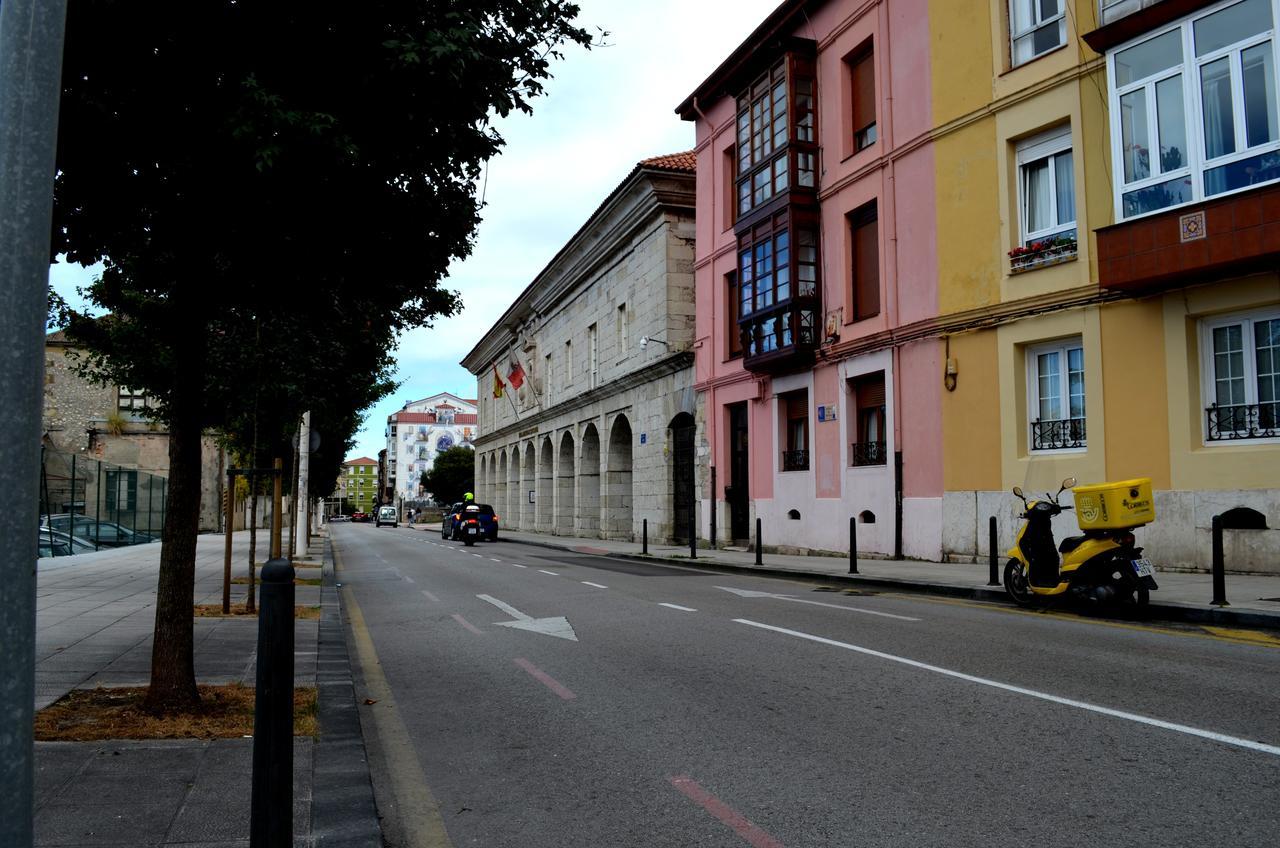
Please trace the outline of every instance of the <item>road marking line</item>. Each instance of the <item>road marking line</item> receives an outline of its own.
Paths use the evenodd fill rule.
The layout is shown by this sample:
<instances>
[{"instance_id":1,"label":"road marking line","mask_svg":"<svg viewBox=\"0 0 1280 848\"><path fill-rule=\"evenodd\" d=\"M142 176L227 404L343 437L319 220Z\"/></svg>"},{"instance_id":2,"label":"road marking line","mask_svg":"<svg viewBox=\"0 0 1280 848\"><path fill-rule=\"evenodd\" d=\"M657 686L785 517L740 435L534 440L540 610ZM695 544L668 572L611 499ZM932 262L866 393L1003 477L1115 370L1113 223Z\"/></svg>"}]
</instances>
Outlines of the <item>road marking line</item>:
<instances>
[{"instance_id":1,"label":"road marking line","mask_svg":"<svg viewBox=\"0 0 1280 848\"><path fill-rule=\"evenodd\" d=\"M689 612L695 612L698 610L670 603L659 603L658 605L672 609Z\"/></svg>"},{"instance_id":2,"label":"road marking line","mask_svg":"<svg viewBox=\"0 0 1280 848\"><path fill-rule=\"evenodd\" d=\"M494 562L502 562L502 560L495 558L490 557L489 559Z\"/></svg>"},{"instance_id":3,"label":"road marking line","mask_svg":"<svg viewBox=\"0 0 1280 848\"><path fill-rule=\"evenodd\" d=\"M514 563L508 563L511 565L518 568L528 568L528 566L522 564Z\"/></svg>"},{"instance_id":4,"label":"road marking line","mask_svg":"<svg viewBox=\"0 0 1280 848\"><path fill-rule=\"evenodd\" d=\"M920 669L982 685L1096 713L1223 743L1280 757L1280 747L1128 712L1050 694L960 672L859 646L809 634L743 619L733 619L734 622L868 655Z\"/></svg>"},{"instance_id":5,"label":"road marking line","mask_svg":"<svg viewBox=\"0 0 1280 848\"><path fill-rule=\"evenodd\" d=\"M472 556L478 558L483 558L483 555L479 554L474 554L473 552Z\"/></svg>"},{"instance_id":6,"label":"road marking line","mask_svg":"<svg viewBox=\"0 0 1280 848\"><path fill-rule=\"evenodd\" d=\"M781 594L751 590L745 590L722 586L716 586L720 589L745 598L766 598L837 609L875 616L907 621L917 622L922 619L912 617L872 610L864 608L824 602L790 596Z\"/></svg>"},{"instance_id":7,"label":"road marking line","mask_svg":"<svg viewBox=\"0 0 1280 848\"><path fill-rule=\"evenodd\" d=\"M475 596L495 606L515 619L522 620L529 620L532 618L516 609L512 606L500 600L486 594L482 594Z\"/></svg>"},{"instance_id":8,"label":"road marking line","mask_svg":"<svg viewBox=\"0 0 1280 848\"><path fill-rule=\"evenodd\" d=\"M416 582L412 579L413 578L407 576L403 576L403 579L408 582L412 584Z\"/></svg>"},{"instance_id":9,"label":"road marking line","mask_svg":"<svg viewBox=\"0 0 1280 848\"><path fill-rule=\"evenodd\" d=\"M601 589L607 589L608 587L604 585L588 581L580 581L585 585L586 585Z\"/></svg>"},{"instance_id":10,"label":"road marking line","mask_svg":"<svg viewBox=\"0 0 1280 848\"><path fill-rule=\"evenodd\" d=\"M539 573L547 574L553 576L559 576L559 574L553 571L539 569Z\"/></svg>"},{"instance_id":11,"label":"road marking line","mask_svg":"<svg viewBox=\"0 0 1280 848\"><path fill-rule=\"evenodd\" d=\"M568 689L524 658L518 658L514 660L515 664L521 668L564 700L571 700L577 697L575 693Z\"/></svg>"},{"instance_id":12,"label":"road marking line","mask_svg":"<svg viewBox=\"0 0 1280 848\"><path fill-rule=\"evenodd\" d=\"M755 825L740 813L730 807L702 787L689 776L671 776L669 780L676 789L734 831L754 848L782 848L782 844L766 832Z\"/></svg>"},{"instance_id":13,"label":"road marking line","mask_svg":"<svg viewBox=\"0 0 1280 848\"><path fill-rule=\"evenodd\" d=\"M423 595L427 597L430 600L436 603L440 602L439 598L432 593L426 590L421 590Z\"/></svg>"},{"instance_id":14,"label":"road marking line","mask_svg":"<svg viewBox=\"0 0 1280 848\"><path fill-rule=\"evenodd\" d=\"M409 848L452 848L453 844L448 835L436 802L414 751L412 740L396 706L392 690L385 677L360 608L351 589L345 586L341 594L352 629L353 638L367 698L377 703L368 707L368 712L372 714L387 764L387 771ZM335 545L334 556L338 569L342 571L342 558Z\"/></svg>"},{"instance_id":15,"label":"road marking line","mask_svg":"<svg viewBox=\"0 0 1280 848\"><path fill-rule=\"evenodd\" d=\"M460 614L453 614L451 617L466 629L476 635L484 635L482 631L477 628L469 622Z\"/></svg>"}]
</instances>

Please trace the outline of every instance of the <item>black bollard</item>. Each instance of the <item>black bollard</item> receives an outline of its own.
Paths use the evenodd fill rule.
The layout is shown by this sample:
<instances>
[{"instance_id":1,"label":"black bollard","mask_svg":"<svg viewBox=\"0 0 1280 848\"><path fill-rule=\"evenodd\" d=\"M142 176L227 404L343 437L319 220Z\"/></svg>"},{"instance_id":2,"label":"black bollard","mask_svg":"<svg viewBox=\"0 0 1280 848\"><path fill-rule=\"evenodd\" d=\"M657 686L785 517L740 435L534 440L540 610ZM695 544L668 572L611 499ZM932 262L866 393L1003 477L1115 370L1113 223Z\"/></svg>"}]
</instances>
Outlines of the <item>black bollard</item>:
<instances>
[{"instance_id":1,"label":"black bollard","mask_svg":"<svg viewBox=\"0 0 1280 848\"><path fill-rule=\"evenodd\" d=\"M696 514L691 511L689 523L689 535L690 559L697 559L696 546Z\"/></svg>"},{"instance_id":2,"label":"black bollard","mask_svg":"<svg viewBox=\"0 0 1280 848\"><path fill-rule=\"evenodd\" d=\"M1215 515L1212 519L1212 584L1213 598L1210 604L1218 606L1229 606L1225 596L1225 561L1223 543L1223 524L1221 515Z\"/></svg>"},{"instance_id":3,"label":"black bollard","mask_svg":"<svg viewBox=\"0 0 1280 848\"><path fill-rule=\"evenodd\" d=\"M856 517L851 516L849 520L849 574L858 574L857 559L857 554Z\"/></svg>"},{"instance_id":4,"label":"black bollard","mask_svg":"<svg viewBox=\"0 0 1280 848\"><path fill-rule=\"evenodd\" d=\"M997 520L995 516L989 517L989 578L987 586L999 586L1000 584L997 556Z\"/></svg>"},{"instance_id":5,"label":"black bollard","mask_svg":"<svg viewBox=\"0 0 1280 848\"><path fill-rule=\"evenodd\" d=\"M649 553L648 548L648 523L647 519L642 519L642 554L646 555Z\"/></svg>"},{"instance_id":6,"label":"black bollard","mask_svg":"<svg viewBox=\"0 0 1280 848\"><path fill-rule=\"evenodd\" d=\"M293 777L294 617L295 589L293 566L286 558L278 557L268 561L262 569L258 634L251 805L251 848L287 848L292 845Z\"/></svg>"},{"instance_id":7,"label":"black bollard","mask_svg":"<svg viewBox=\"0 0 1280 848\"><path fill-rule=\"evenodd\" d=\"M758 518L756 520L755 558L755 565L762 565L761 521L762 519Z\"/></svg>"}]
</instances>

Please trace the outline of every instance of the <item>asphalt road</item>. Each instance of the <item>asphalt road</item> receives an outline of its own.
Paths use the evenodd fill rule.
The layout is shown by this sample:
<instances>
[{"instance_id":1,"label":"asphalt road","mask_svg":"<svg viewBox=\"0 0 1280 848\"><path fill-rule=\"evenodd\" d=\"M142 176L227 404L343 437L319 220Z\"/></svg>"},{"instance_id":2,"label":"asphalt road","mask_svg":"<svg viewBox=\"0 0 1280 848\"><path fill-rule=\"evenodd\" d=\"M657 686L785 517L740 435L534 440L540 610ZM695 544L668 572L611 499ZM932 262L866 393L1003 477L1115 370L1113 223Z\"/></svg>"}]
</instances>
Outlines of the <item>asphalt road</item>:
<instances>
[{"instance_id":1,"label":"asphalt road","mask_svg":"<svg viewBox=\"0 0 1280 848\"><path fill-rule=\"evenodd\" d=\"M361 708L388 838L396 846L911 846L1267 846L1280 845L1280 639L1155 627L1015 611L998 606L917 596L839 592L809 584L615 560L504 542L468 547L416 530L340 524L333 530L353 646L370 704Z\"/></svg>"}]
</instances>

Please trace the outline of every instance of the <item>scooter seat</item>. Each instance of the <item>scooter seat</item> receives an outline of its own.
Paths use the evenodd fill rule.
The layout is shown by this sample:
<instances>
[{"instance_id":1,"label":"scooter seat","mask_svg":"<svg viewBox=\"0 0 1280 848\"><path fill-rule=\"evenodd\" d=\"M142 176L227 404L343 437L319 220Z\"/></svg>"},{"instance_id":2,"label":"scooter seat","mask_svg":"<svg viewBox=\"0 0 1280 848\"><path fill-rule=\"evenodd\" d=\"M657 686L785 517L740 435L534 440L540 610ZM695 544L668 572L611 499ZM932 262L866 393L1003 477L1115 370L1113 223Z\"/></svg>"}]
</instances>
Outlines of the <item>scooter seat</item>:
<instances>
[{"instance_id":1,"label":"scooter seat","mask_svg":"<svg viewBox=\"0 0 1280 848\"><path fill-rule=\"evenodd\" d=\"M1079 547L1088 537L1087 535L1078 535L1080 536L1066 537L1060 542L1059 549L1059 553L1068 553Z\"/></svg>"}]
</instances>

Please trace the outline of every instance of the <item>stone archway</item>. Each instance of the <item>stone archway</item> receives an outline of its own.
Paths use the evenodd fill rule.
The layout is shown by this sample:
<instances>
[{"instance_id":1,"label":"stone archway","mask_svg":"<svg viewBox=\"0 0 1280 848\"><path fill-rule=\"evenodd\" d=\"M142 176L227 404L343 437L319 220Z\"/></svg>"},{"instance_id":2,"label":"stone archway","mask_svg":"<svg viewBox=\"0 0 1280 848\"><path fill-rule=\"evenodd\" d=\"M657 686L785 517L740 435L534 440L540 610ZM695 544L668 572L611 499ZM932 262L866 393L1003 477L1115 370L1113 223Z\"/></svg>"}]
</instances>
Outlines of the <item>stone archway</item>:
<instances>
[{"instance_id":1,"label":"stone archway","mask_svg":"<svg viewBox=\"0 0 1280 848\"><path fill-rule=\"evenodd\" d=\"M626 416L619 414L610 429L609 437L605 485L605 522L604 533L606 538L633 540L632 431Z\"/></svg>"},{"instance_id":2,"label":"stone archway","mask_svg":"<svg viewBox=\"0 0 1280 848\"><path fill-rule=\"evenodd\" d=\"M555 533L562 535L574 535L575 447L572 432L566 431L561 438L559 447L556 474Z\"/></svg>"},{"instance_id":3,"label":"stone archway","mask_svg":"<svg viewBox=\"0 0 1280 848\"><path fill-rule=\"evenodd\" d=\"M522 528L520 510L520 452L518 446L512 446L509 452L509 456L506 499L503 508L508 518L508 526L513 529Z\"/></svg>"},{"instance_id":4,"label":"stone archway","mask_svg":"<svg viewBox=\"0 0 1280 848\"><path fill-rule=\"evenodd\" d=\"M535 490L536 473L535 466L535 448L533 442L525 444L519 500L521 520L521 528L528 531L536 530L536 521L535 504L529 502L528 492Z\"/></svg>"},{"instance_id":5,"label":"stone archway","mask_svg":"<svg viewBox=\"0 0 1280 848\"><path fill-rule=\"evenodd\" d=\"M473 493L477 502L483 503L487 501L488 497L488 491L486 486L487 480L488 462L486 456L478 456L476 462L476 469L473 473Z\"/></svg>"},{"instance_id":6,"label":"stone archway","mask_svg":"<svg viewBox=\"0 0 1280 848\"><path fill-rule=\"evenodd\" d=\"M503 517L508 515L506 500L508 470L507 465L507 455L505 449L499 453L495 468L494 483L492 498L492 505L498 514L500 531L505 526L506 518Z\"/></svg>"},{"instance_id":7,"label":"stone archway","mask_svg":"<svg viewBox=\"0 0 1280 848\"><path fill-rule=\"evenodd\" d=\"M552 532L554 525L555 480L554 475L554 448L550 435L543 438L539 453L536 496L537 531L542 532Z\"/></svg>"},{"instance_id":8,"label":"stone archway","mask_svg":"<svg viewBox=\"0 0 1280 848\"><path fill-rule=\"evenodd\" d=\"M601 528L600 521L601 508L600 495L600 440L595 424L587 424L582 433L580 457L577 485L577 535L589 537L599 537Z\"/></svg>"},{"instance_id":9,"label":"stone archway","mask_svg":"<svg viewBox=\"0 0 1280 848\"><path fill-rule=\"evenodd\" d=\"M696 494L695 487L695 422L693 416L686 412L681 412L675 416L669 424L671 453L670 458L670 502L671 538L681 544L688 545L691 526L695 519Z\"/></svg>"}]
</instances>

